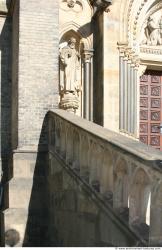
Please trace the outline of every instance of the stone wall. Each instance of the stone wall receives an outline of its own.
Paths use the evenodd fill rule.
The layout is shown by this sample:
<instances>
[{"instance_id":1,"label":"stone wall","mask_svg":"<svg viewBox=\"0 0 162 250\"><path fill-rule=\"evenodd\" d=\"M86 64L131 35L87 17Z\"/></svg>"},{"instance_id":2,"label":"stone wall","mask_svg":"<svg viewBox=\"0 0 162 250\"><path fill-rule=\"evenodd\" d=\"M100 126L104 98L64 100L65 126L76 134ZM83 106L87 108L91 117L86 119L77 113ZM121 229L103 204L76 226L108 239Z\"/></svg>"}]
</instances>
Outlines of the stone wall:
<instances>
[{"instance_id":1,"label":"stone wall","mask_svg":"<svg viewBox=\"0 0 162 250\"><path fill-rule=\"evenodd\" d=\"M48 245L47 237L46 233L47 229L47 217L48 219L46 196L47 198L45 172L48 166L47 149L47 138L45 116L48 110L57 109L59 97L58 92L58 54L59 42L58 1L49 0L48 2L45 0L38 1L32 0L27 1L23 0L15 0L13 3L13 8L11 13L13 22L12 23L13 34L12 41L13 54L12 61L12 137L13 163L10 170L10 182L5 185L5 207L4 216L5 232L17 234L18 240L13 244L17 246L39 246ZM11 244L7 241L7 245Z\"/></svg>"},{"instance_id":2,"label":"stone wall","mask_svg":"<svg viewBox=\"0 0 162 250\"><path fill-rule=\"evenodd\" d=\"M18 147L21 147L25 145L38 145L42 125L46 112L58 107L58 46L59 42L58 17L58 2L51 0L47 2L44 0L38 2L34 0L24 1L26 0L20 0L19 27L19 47L18 68L19 72L18 81L18 94L19 98L18 103ZM43 138L42 144L46 143L46 138Z\"/></svg>"}]
</instances>

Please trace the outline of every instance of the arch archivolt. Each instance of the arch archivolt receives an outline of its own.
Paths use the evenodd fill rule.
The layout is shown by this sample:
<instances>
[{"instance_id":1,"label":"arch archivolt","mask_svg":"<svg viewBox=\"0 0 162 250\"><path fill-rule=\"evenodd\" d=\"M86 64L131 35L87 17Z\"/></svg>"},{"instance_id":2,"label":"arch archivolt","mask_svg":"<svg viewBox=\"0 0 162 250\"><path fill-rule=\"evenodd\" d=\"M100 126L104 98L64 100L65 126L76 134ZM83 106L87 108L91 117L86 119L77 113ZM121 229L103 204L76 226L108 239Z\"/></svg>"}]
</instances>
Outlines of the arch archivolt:
<instances>
[{"instance_id":1,"label":"arch archivolt","mask_svg":"<svg viewBox=\"0 0 162 250\"><path fill-rule=\"evenodd\" d=\"M136 52L137 53L139 53L139 48L138 48L140 44L141 32L143 32L144 25L146 24L146 19L147 21L148 17L152 15L159 10L162 9L162 4L160 1L156 0L137 0L139 1L131 0L124 0L126 1L121 1L121 5L120 7L121 11L120 18L120 25L123 27L120 27L121 32L120 35L120 40L125 42L128 46L132 48L132 50Z\"/></svg>"},{"instance_id":2,"label":"arch archivolt","mask_svg":"<svg viewBox=\"0 0 162 250\"><path fill-rule=\"evenodd\" d=\"M136 137L139 138L139 134L140 132L139 128L140 116L139 117L140 109L140 102L139 104L140 96L139 86L140 84L140 76L144 74L147 69L157 71L162 70L162 63L161 59L162 51L162 2L158 0L127 0L121 1L120 30L120 40L118 44L119 51L120 69L123 73L119 75L119 83L123 92L120 93L120 130ZM128 94L127 100L124 96L125 94L123 89L125 89ZM129 83L133 86L130 87L134 90L131 92L128 87ZM130 117L133 112L134 114L134 120ZM131 109L131 102L133 99L133 106ZM125 110L127 110L127 114L124 114Z\"/></svg>"}]
</instances>

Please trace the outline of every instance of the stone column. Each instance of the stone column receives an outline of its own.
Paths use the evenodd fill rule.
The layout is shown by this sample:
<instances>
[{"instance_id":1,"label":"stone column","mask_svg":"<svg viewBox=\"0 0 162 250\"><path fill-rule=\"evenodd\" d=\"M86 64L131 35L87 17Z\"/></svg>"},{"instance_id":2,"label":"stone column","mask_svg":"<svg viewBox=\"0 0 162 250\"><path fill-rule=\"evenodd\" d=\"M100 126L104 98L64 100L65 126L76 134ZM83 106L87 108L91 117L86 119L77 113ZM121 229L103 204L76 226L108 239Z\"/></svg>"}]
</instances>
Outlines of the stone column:
<instances>
[{"instance_id":1,"label":"stone column","mask_svg":"<svg viewBox=\"0 0 162 250\"><path fill-rule=\"evenodd\" d=\"M134 82L135 86L134 91L134 134L137 138L139 135L139 105L140 107L139 98L139 83L140 79L139 66L139 61L140 63L138 56L135 55L135 59L134 76Z\"/></svg>"},{"instance_id":2,"label":"stone column","mask_svg":"<svg viewBox=\"0 0 162 250\"><path fill-rule=\"evenodd\" d=\"M87 119L87 120L91 120L92 119L93 105L93 87L92 82L91 69L91 65L93 53L93 52L92 48L91 50L84 50L83 54L84 66L84 76L83 93L83 117Z\"/></svg>"},{"instance_id":3,"label":"stone column","mask_svg":"<svg viewBox=\"0 0 162 250\"><path fill-rule=\"evenodd\" d=\"M109 11L109 7L111 4L111 0L105 0L107 1L101 0L102 1L95 0L91 2L94 12L92 19L93 21L92 23L93 27L94 43L94 52L95 50L94 57L94 71L93 75L94 97L94 104L93 121L98 124L102 126L103 126L104 121L103 116L103 108L104 104L103 99L104 101L103 88L103 80L104 82L103 75L103 62L104 64L103 57L103 45L104 41L103 36L104 18L103 11L107 12Z\"/></svg>"},{"instance_id":4,"label":"stone column","mask_svg":"<svg viewBox=\"0 0 162 250\"><path fill-rule=\"evenodd\" d=\"M132 88L131 83L132 85L131 78L131 54L130 56L131 51L130 50L132 49L128 48L127 51L127 58L128 56L127 65L127 132L130 133L131 131L130 127L131 123L130 120L131 122L131 97L132 99L131 92L131 86Z\"/></svg>"},{"instance_id":5,"label":"stone column","mask_svg":"<svg viewBox=\"0 0 162 250\"><path fill-rule=\"evenodd\" d=\"M119 129L122 130L124 129L124 101L123 97L124 85L125 81L124 83L124 56L125 44L119 44L119 54L120 52L119 57Z\"/></svg>"},{"instance_id":6,"label":"stone column","mask_svg":"<svg viewBox=\"0 0 162 250\"><path fill-rule=\"evenodd\" d=\"M131 61L131 88L130 92L131 96L130 109L130 133L133 134L134 134L134 128L136 127L134 123L135 119L134 120L135 113L134 115L135 107L135 94L136 90L135 77L135 68L134 70L135 65L133 61Z\"/></svg>"},{"instance_id":7,"label":"stone column","mask_svg":"<svg viewBox=\"0 0 162 250\"><path fill-rule=\"evenodd\" d=\"M124 62L123 69L124 73L123 82L124 80L123 91L123 112L124 116L123 125L124 131L127 131L128 127L127 129L127 115L128 109L127 111L128 105L127 99L128 93L128 81L127 77L128 71L128 64L127 66L128 58L126 54L125 55L123 60Z\"/></svg>"}]
</instances>

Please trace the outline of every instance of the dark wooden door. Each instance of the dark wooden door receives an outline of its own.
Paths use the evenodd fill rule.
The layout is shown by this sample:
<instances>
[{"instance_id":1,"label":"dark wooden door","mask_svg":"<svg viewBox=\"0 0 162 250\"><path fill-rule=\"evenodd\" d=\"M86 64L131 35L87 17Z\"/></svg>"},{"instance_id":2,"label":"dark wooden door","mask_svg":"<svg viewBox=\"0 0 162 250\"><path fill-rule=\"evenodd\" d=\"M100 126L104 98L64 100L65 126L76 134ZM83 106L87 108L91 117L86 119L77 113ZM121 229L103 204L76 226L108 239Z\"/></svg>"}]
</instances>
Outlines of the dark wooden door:
<instances>
[{"instance_id":1,"label":"dark wooden door","mask_svg":"<svg viewBox=\"0 0 162 250\"><path fill-rule=\"evenodd\" d=\"M147 71L140 79L140 141L144 143L162 151L162 135L160 135L160 124L162 124L162 72L158 71Z\"/></svg>"}]
</instances>

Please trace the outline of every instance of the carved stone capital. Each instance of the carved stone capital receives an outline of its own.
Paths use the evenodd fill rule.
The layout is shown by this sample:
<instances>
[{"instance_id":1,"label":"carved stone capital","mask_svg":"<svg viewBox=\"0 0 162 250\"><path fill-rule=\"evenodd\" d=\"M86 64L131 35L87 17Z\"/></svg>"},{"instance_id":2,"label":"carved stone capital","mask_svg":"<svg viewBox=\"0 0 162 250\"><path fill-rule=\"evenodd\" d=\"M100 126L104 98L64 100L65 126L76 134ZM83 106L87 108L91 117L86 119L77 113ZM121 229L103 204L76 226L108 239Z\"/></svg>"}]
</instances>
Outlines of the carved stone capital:
<instances>
[{"instance_id":1,"label":"carved stone capital","mask_svg":"<svg viewBox=\"0 0 162 250\"><path fill-rule=\"evenodd\" d=\"M138 70L140 65L140 59L138 55L135 55L134 57L135 69Z\"/></svg>"},{"instance_id":2,"label":"carved stone capital","mask_svg":"<svg viewBox=\"0 0 162 250\"><path fill-rule=\"evenodd\" d=\"M85 63L90 63L91 61L92 56L93 58L93 51L95 50L92 49L90 50L84 50L83 55L83 59Z\"/></svg>"},{"instance_id":3,"label":"carved stone capital","mask_svg":"<svg viewBox=\"0 0 162 250\"><path fill-rule=\"evenodd\" d=\"M124 57L125 53L125 51L127 47L128 44L125 42L118 42L117 45L119 50L120 56Z\"/></svg>"},{"instance_id":4,"label":"carved stone capital","mask_svg":"<svg viewBox=\"0 0 162 250\"><path fill-rule=\"evenodd\" d=\"M109 7L112 3L112 0L91 0L91 3L94 8L94 15L95 15L100 12L101 13L105 11L105 12L109 12L110 10L109 11Z\"/></svg>"}]
</instances>

